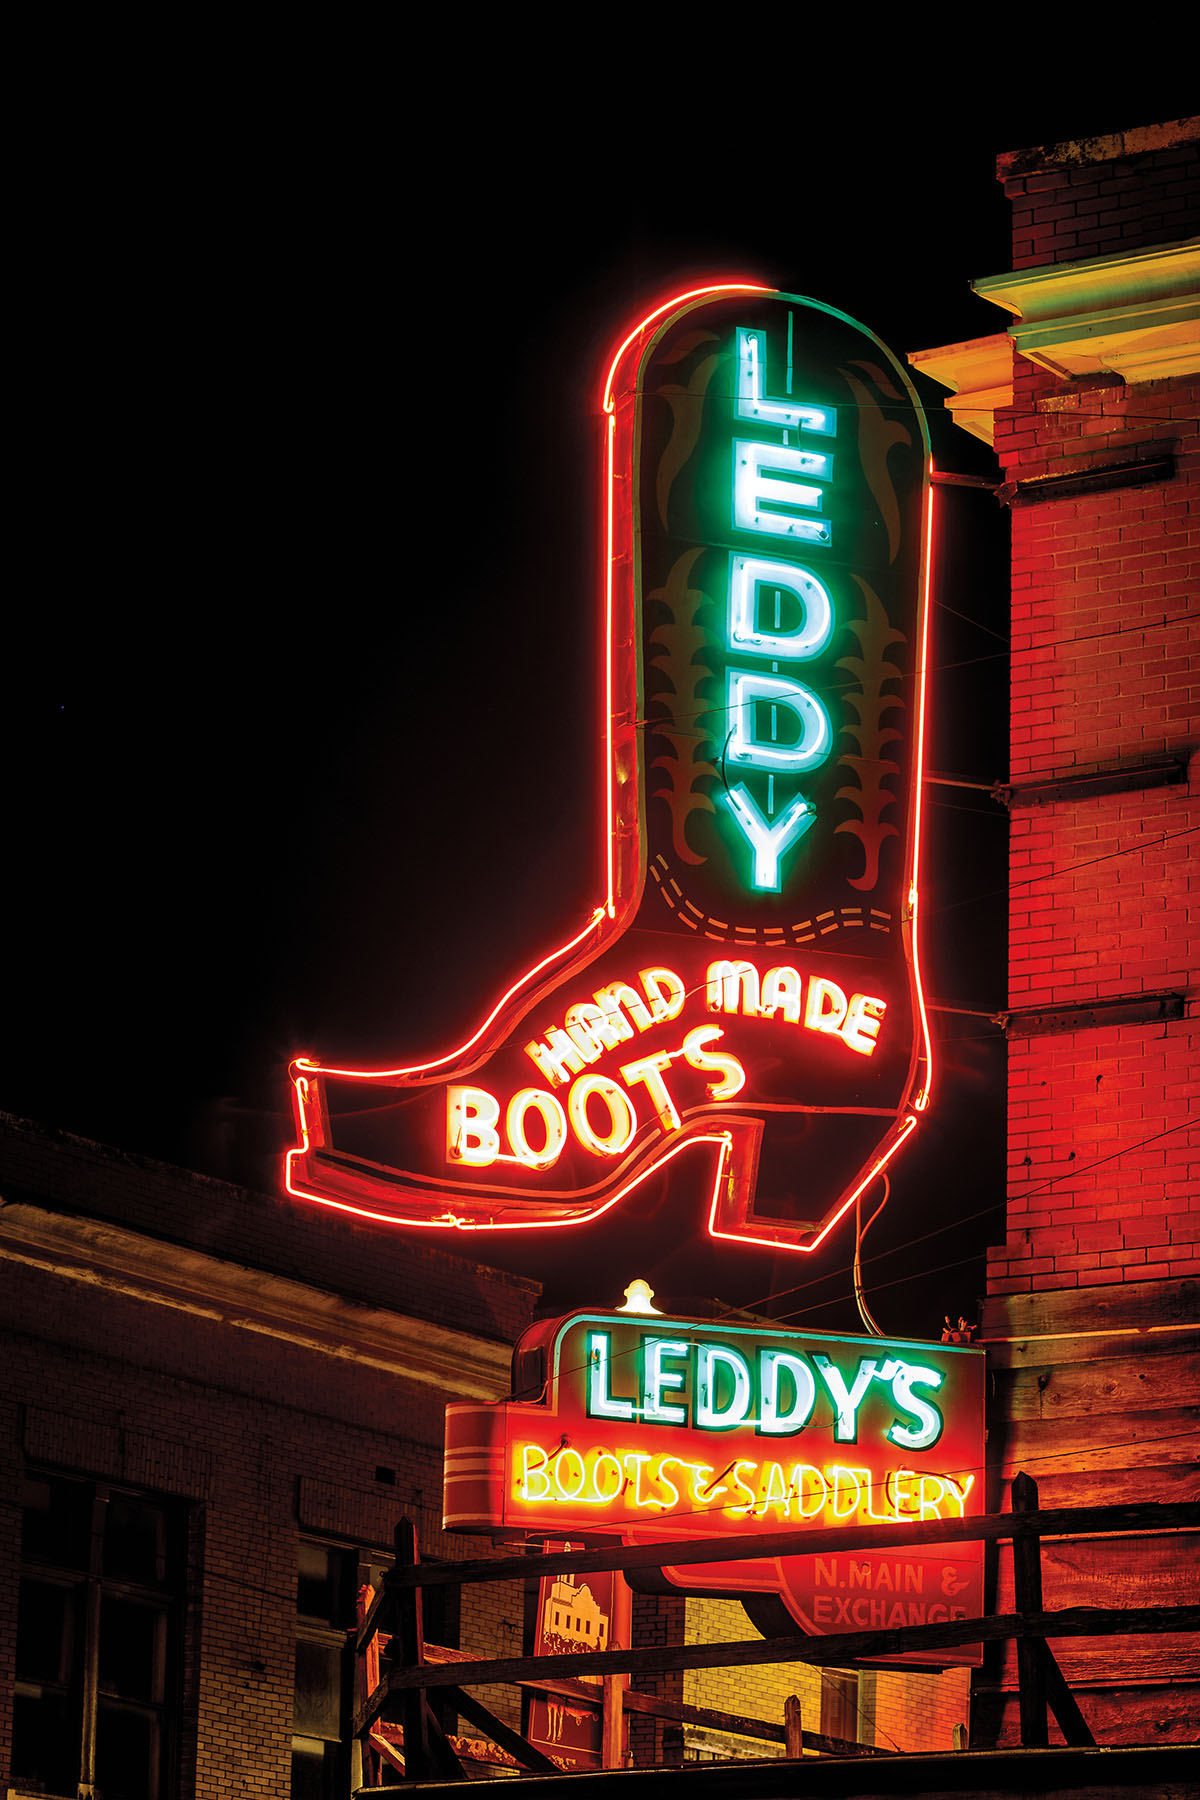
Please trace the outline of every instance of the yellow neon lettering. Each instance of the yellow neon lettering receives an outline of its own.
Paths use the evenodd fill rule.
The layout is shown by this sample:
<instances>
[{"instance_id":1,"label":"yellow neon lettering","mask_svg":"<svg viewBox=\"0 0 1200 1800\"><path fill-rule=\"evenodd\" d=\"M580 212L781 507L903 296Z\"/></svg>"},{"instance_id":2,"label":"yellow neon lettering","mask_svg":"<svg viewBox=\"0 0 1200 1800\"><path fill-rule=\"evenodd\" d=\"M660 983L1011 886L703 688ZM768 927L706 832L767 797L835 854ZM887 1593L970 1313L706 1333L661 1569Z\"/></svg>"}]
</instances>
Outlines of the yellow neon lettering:
<instances>
[{"instance_id":1,"label":"yellow neon lettering","mask_svg":"<svg viewBox=\"0 0 1200 1800\"><path fill-rule=\"evenodd\" d=\"M632 1477L634 1484L633 1505L640 1507L646 1506L652 1503L642 1494L642 1472L645 1464L651 1460L649 1453L626 1452L623 1457L623 1463L628 1475Z\"/></svg>"},{"instance_id":2,"label":"yellow neon lettering","mask_svg":"<svg viewBox=\"0 0 1200 1800\"><path fill-rule=\"evenodd\" d=\"M816 976L810 977L805 1016L805 1026L810 1029L833 1034L840 1033L848 1008L847 999L842 989L834 982Z\"/></svg>"},{"instance_id":3,"label":"yellow neon lettering","mask_svg":"<svg viewBox=\"0 0 1200 1800\"><path fill-rule=\"evenodd\" d=\"M655 1024L664 1022L678 1015L683 1006L686 995L685 985L678 975L666 968L657 967L639 971L639 978L648 999Z\"/></svg>"},{"instance_id":4,"label":"yellow neon lettering","mask_svg":"<svg viewBox=\"0 0 1200 1800\"><path fill-rule=\"evenodd\" d=\"M562 1448L555 1456L553 1462L553 1477L558 1499L562 1501L575 1501L581 1496L586 1478L586 1472L583 1458L579 1451L573 1447L568 1446ZM577 1469L577 1479L573 1488L569 1489L565 1486L563 1472L569 1458L573 1458Z\"/></svg>"},{"instance_id":5,"label":"yellow neon lettering","mask_svg":"<svg viewBox=\"0 0 1200 1800\"><path fill-rule=\"evenodd\" d=\"M746 1079L744 1067L736 1057L727 1053L709 1051L706 1046L722 1037L724 1033L718 1026L696 1028L685 1036L682 1052L690 1065L704 1073L719 1075L719 1080L708 1085L709 1094L715 1101L730 1098L744 1087Z\"/></svg>"},{"instance_id":6,"label":"yellow neon lettering","mask_svg":"<svg viewBox=\"0 0 1200 1800\"><path fill-rule=\"evenodd\" d=\"M659 1053L622 1066L620 1073L628 1084L644 1083L661 1127L665 1131L678 1130L681 1124L680 1117L660 1072L669 1069L672 1058L670 1053Z\"/></svg>"},{"instance_id":7,"label":"yellow neon lettering","mask_svg":"<svg viewBox=\"0 0 1200 1800\"><path fill-rule=\"evenodd\" d=\"M788 1485L781 1465L777 1462L772 1462L767 1465L766 1479L761 1503L760 1516L764 1515L770 1506L782 1506L784 1517L790 1517L790 1498Z\"/></svg>"},{"instance_id":8,"label":"yellow neon lettering","mask_svg":"<svg viewBox=\"0 0 1200 1800\"><path fill-rule=\"evenodd\" d=\"M654 1503L668 1511L679 1503L680 1497L679 1490L666 1472L667 1464L680 1460L672 1456L664 1456L660 1460L656 1478L670 1491L671 1499L664 1501Z\"/></svg>"},{"instance_id":9,"label":"yellow neon lettering","mask_svg":"<svg viewBox=\"0 0 1200 1800\"><path fill-rule=\"evenodd\" d=\"M886 1010L886 1001L863 994L857 993L851 997L845 1022L841 1030L843 1040L851 1050L869 1056L874 1052L883 1015Z\"/></svg>"},{"instance_id":10,"label":"yellow neon lettering","mask_svg":"<svg viewBox=\"0 0 1200 1800\"><path fill-rule=\"evenodd\" d=\"M824 1509L828 1496L828 1485L823 1471L812 1465L797 1464L792 1467L788 1485L789 1496L794 1492L797 1500L799 1517L804 1518L817 1517ZM806 1485L810 1492L814 1493L819 1482L819 1496L812 1507L806 1508L804 1501Z\"/></svg>"},{"instance_id":11,"label":"yellow neon lettering","mask_svg":"<svg viewBox=\"0 0 1200 1800\"><path fill-rule=\"evenodd\" d=\"M523 1048L552 1086L563 1084L582 1070L585 1062L577 1046L563 1031L556 1027L547 1033L545 1042L532 1041Z\"/></svg>"},{"instance_id":12,"label":"yellow neon lettering","mask_svg":"<svg viewBox=\"0 0 1200 1800\"><path fill-rule=\"evenodd\" d=\"M644 1031L655 1022L642 996L629 984L617 981L596 992L594 996L597 1003L607 1015L618 1038L627 1039L633 1035L633 1025L640 1032Z\"/></svg>"},{"instance_id":13,"label":"yellow neon lettering","mask_svg":"<svg viewBox=\"0 0 1200 1800\"><path fill-rule=\"evenodd\" d=\"M911 1483L917 1479L915 1471L901 1468L890 1472L885 1479L885 1491L894 1509L897 1519L902 1519L907 1516L915 1516L915 1501L911 1491L902 1488L902 1483ZM906 1505L914 1509L909 1513L904 1512Z\"/></svg>"},{"instance_id":14,"label":"yellow neon lettering","mask_svg":"<svg viewBox=\"0 0 1200 1800\"><path fill-rule=\"evenodd\" d=\"M940 1519L941 1515L938 1508L946 1493L946 1484L940 1476L935 1474L923 1474L918 1477L919 1513L921 1521L930 1516ZM926 1488L936 1483L937 1492L935 1497L927 1501L926 1496Z\"/></svg>"},{"instance_id":15,"label":"yellow neon lettering","mask_svg":"<svg viewBox=\"0 0 1200 1800\"><path fill-rule=\"evenodd\" d=\"M832 1476L831 1512L834 1518L840 1520L849 1518L857 1511L861 1500L861 1486L858 1478L861 1471L841 1465L835 1465L830 1472ZM844 1486L843 1477L853 1484L853 1496L847 1509L838 1508Z\"/></svg>"},{"instance_id":16,"label":"yellow neon lettering","mask_svg":"<svg viewBox=\"0 0 1200 1800\"><path fill-rule=\"evenodd\" d=\"M875 1481L868 1469L856 1469L855 1473L863 1478L865 1490L865 1509L867 1518L874 1522L897 1522L894 1512L877 1513L874 1508ZM885 1505L887 1500L886 1480L884 1484L884 1493Z\"/></svg>"},{"instance_id":17,"label":"yellow neon lettering","mask_svg":"<svg viewBox=\"0 0 1200 1800\"><path fill-rule=\"evenodd\" d=\"M568 1098L568 1110L572 1127L583 1147L603 1156L618 1156L628 1147L636 1132L637 1116L631 1100L621 1087L609 1078L597 1074L580 1077L573 1083ZM609 1115L609 1131L606 1136L594 1130L588 1118L587 1102L594 1095L601 1099L607 1107Z\"/></svg>"},{"instance_id":18,"label":"yellow neon lettering","mask_svg":"<svg viewBox=\"0 0 1200 1800\"><path fill-rule=\"evenodd\" d=\"M592 1470L592 1483L598 1502L607 1503L617 1499L624 1489L626 1478L623 1466L619 1458L610 1451L600 1451L596 1455ZM610 1493L603 1493L600 1476L601 1465L606 1463L611 1464L615 1473L616 1484Z\"/></svg>"},{"instance_id":19,"label":"yellow neon lettering","mask_svg":"<svg viewBox=\"0 0 1200 1800\"><path fill-rule=\"evenodd\" d=\"M560 1103L550 1093L537 1089L522 1089L509 1102L506 1114L506 1130L512 1151L519 1161L534 1169L548 1168L557 1160L562 1151L566 1136L566 1116ZM535 1150L530 1146L525 1130L525 1114L532 1107L543 1119L546 1143L542 1150Z\"/></svg>"},{"instance_id":20,"label":"yellow neon lettering","mask_svg":"<svg viewBox=\"0 0 1200 1800\"><path fill-rule=\"evenodd\" d=\"M739 1009L747 1016L759 1015L759 977L756 967L744 960L721 959L709 965L707 972L707 1006L709 1011L722 1011L736 1013Z\"/></svg>"},{"instance_id":21,"label":"yellow neon lettering","mask_svg":"<svg viewBox=\"0 0 1200 1800\"><path fill-rule=\"evenodd\" d=\"M753 1460L740 1460L734 1463L732 1471L734 1486L746 1496L747 1505L739 1506L731 1506L727 1509L733 1514L742 1515L753 1511L756 1501L755 1493L742 1478L739 1471L744 1468L752 1471L757 1465Z\"/></svg>"},{"instance_id":22,"label":"yellow neon lettering","mask_svg":"<svg viewBox=\"0 0 1200 1800\"><path fill-rule=\"evenodd\" d=\"M545 1451L537 1444L527 1444L522 1447L521 1476L517 1491L519 1498L534 1502L547 1499L551 1494L551 1485L548 1472L548 1458ZM542 1485L535 1492L531 1488L531 1481L536 1476ZM535 1462L534 1458L541 1459Z\"/></svg>"},{"instance_id":23,"label":"yellow neon lettering","mask_svg":"<svg viewBox=\"0 0 1200 1800\"><path fill-rule=\"evenodd\" d=\"M802 980L798 970L789 966L779 966L768 970L763 978L760 1012L765 1017L772 1017L781 1009L786 1022L798 1023L801 1015Z\"/></svg>"},{"instance_id":24,"label":"yellow neon lettering","mask_svg":"<svg viewBox=\"0 0 1200 1800\"><path fill-rule=\"evenodd\" d=\"M447 1160L462 1162L474 1166L486 1166L494 1162L499 1152L499 1135L495 1128L499 1117L499 1103L491 1093L480 1088L451 1086L447 1090L446 1144Z\"/></svg>"},{"instance_id":25,"label":"yellow neon lettering","mask_svg":"<svg viewBox=\"0 0 1200 1800\"><path fill-rule=\"evenodd\" d=\"M965 1501L975 1485L975 1478L974 1474L967 1474L961 1488L949 1474L943 1478L950 1492L950 1496L958 1506L960 1518L965 1516Z\"/></svg>"},{"instance_id":26,"label":"yellow neon lettering","mask_svg":"<svg viewBox=\"0 0 1200 1800\"><path fill-rule=\"evenodd\" d=\"M715 1467L709 1464L684 1462L680 1459L674 1459L680 1462L680 1466L690 1470L692 1477L692 1499L701 1504L709 1504L712 1497L704 1491L711 1482L715 1472Z\"/></svg>"}]
</instances>

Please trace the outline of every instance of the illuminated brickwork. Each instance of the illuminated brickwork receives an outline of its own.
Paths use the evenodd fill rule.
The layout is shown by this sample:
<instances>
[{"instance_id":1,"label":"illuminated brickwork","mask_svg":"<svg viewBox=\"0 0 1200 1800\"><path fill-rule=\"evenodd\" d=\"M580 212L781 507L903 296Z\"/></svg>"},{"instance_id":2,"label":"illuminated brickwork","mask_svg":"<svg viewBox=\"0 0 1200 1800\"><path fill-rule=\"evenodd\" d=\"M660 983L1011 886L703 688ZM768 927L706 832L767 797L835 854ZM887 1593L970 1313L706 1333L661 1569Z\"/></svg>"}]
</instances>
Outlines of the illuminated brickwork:
<instances>
[{"instance_id":1,"label":"illuminated brickwork","mask_svg":"<svg viewBox=\"0 0 1200 1800\"><path fill-rule=\"evenodd\" d=\"M1055 270L1044 277L998 277L980 284L1018 296L1012 407L995 414L995 443L1012 519L1011 885L1008 1202L1006 1240L992 1249L981 1333L994 1383L988 1442L991 1504L1005 1504L1016 1471L1034 1476L1043 1506L1196 1498L1200 1493L1194 1405L1200 1260L1196 911L1200 712L1196 598L1200 585L1200 388L1185 328L1165 322L1194 310L1196 280L1184 241L1200 227L1200 120L1001 158L1000 173L1014 210L1013 270ZM1101 1744L1194 1738L1195 1657L1182 1642L1131 1638L1056 1646L1062 1670ZM1180 1604L1196 1592L1196 1547L1190 1537L1076 1541L1042 1546L1043 1590L1047 1607ZM990 1654L976 1685L972 1743L1017 1742L1016 1669L1011 1649ZM1144 1003L1143 1018L1062 1020L1055 1013L1120 1000ZM1125 791L1071 792L1071 777L1120 770ZM997 1610L1014 1606L1011 1552L998 1552ZM1057 783L1030 805L1020 786ZM1151 264L1169 289L1143 283Z\"/></svg>"},{"instance_id":2,"label":"illuminated brickwork","mask_svg":"<svg viewBox=\"0 0 1200 1800\"><path fill-rule=\"evenodd\" d=\"M1193 650L1200 569L1200 382L1165 378L1132 385L1108 371L1067 381L1016 356L1013 406L996 416L996 448L1008 483L1091 472L1099 486L1060 497L1019 487L1012 505L1013 556L1011 780L1017 785L1193 752L1200 715L1200 670ZM1009 1237L993 1254L988 1292L1012 1293L1200 1274L1200 1169L1195 1134L1183 1128L1200 1092L1200 1053L1193 1000L1182 1019L1016 1038L1010 1042ZM1012 809L1009 1004L1014 1008L1051 1008L1165 990L1194 992L1198 974L1194 918L1200 880L1194 840L1200 767L1193 758L1188 782L1114 795L1062 798ZM1200 221L1197 145L1162 131L1135 155L1010 173L1004 184L1014 204L1014 267L1110 256L1188 236ZM1105 468L1151 457L1172 457L1174 468L1131 486L1108 485Z\"/></svg>"},{"instance_id":3,"label":"illuminated brickwork","mask_svg":"<svg viewBox=\"0 0 1200 1800\"><path fill-rule=\"evenodd\" d=\"M953 1748L953 1727L968 1723L970 1671L963 1669L931 1674L906 1671L875 1671L866 1673L859 1702L858 1741L885 1749L932 1750ZM786 1699L794 1694L800 1699L804 1730L821 1730L821 1671L808 1665L793 1663L686 1672L683 1697L687 1703L782 1725ZM693 1644L739 1641L755 1635L745 1613L736 1600L692 1599L687 1602L686 1643ZM715 1733L705 1728L700 1736L715 1745L725 1740L731 1752L766 1757L782 1754L782 1747L746 1737Z\"/></svg>"}]
</instances>

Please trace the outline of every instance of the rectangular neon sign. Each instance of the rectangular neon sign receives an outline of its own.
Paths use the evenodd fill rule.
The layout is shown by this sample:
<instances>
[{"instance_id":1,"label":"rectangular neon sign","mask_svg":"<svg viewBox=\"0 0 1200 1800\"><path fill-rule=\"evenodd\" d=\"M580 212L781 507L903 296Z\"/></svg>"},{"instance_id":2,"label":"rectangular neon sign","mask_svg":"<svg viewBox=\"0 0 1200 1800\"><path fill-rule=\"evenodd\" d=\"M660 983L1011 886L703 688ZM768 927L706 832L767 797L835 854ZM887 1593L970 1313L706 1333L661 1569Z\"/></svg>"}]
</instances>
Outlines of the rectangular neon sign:
<instances>
[{"instance_id":1,"label":"rectangular neon sign","mask_svg":"<svg viewBox=\"0 0 1200 1800\"><path fill-rule=\"evenodd\" d=\"M626 1543L712 1538L714 1563L664 1571L675 1585L701 1591L774 1593L806 1630L967 1617L982 1609L982 1545L960 1545L917 1554L869 1551L873 1526L968 1517L983 1512L984 1353L967 1347L809 1333L619 1313L579 1313L532 1329L517 1348L516 1383L539 1383L539 1399L447 1408L445 1522L449 1530L517 1529L550 1536L619 1535ZM721 1566L721 1537L850 1524L862 1527L869 1548L850 1557L793 1556Z\"/></svg>"}]
</instances>

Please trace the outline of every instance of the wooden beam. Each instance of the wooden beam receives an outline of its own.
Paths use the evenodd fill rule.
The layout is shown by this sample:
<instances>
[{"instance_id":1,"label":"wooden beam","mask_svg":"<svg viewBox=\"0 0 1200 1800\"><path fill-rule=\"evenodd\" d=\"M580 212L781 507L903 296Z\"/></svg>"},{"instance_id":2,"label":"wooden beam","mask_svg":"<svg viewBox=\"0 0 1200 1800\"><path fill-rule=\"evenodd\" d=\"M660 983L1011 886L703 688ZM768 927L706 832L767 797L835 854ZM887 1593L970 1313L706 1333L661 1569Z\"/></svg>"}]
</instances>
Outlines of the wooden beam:
<instances>
[{"instance_id":1,"label":"wooden beam","mask_svg":"<svg viewBox=\"0 0 1200 1800\"><path fill-rule=\"evenodd\" d=\"M385 1578L385 1584L399 1593L413 1587L457 1585L619 1569L656 1568L868 1549L914 1548L949 1542L991 1541L1020 1535L1057 1536L1102 1532L1172 1530L1200 1527L1200 1502L1154 1503L1066 1508L1022 1516L1010 1513L892 1525L825 1527L727 1537L692 1538L631 1547L612 1546L598 1550L398 1567Z\"/></svg>"},{"instance_id":2,"label":"wooden beam","mask_svg":"<svg viewBox=\"0 0 1200 1800\"><path fill-rule=\"evenodd\" d=\"M449 1690L453 1706L481 1730L485 1731L494 1742L507 1751L524 1767L536 1773L561 1774L561 1768L548 1756L506 1724L475 1696L468 1694L461 1687L451 1686Z\"/></svg>"},{"instance_id":3,"label":"wooden beam","mask_svg":"<svg viewBox=\"0 0 1200 1800\"><path fill-rule=\"evenodd\" d=\"M1049 1744L1043 1665L1038 1656L1036 1640L1023 1635L1017 1639L1018 1680L1022 1747L1041 1748ZM1040 1538L1015 1536L1012 1546L1015 1606L1023 1617L1043 1611ZM1022 1471L1015 1477L1012 1487L1013 1514L1037 1512L1037 1483Z\"/></svg>"},{"instance_id":4,"label":"wooden beam","mask_svg":"<svg viewBox=\"0 0 1200 1800\"><path fill-rule=\"evenodd\" d=\"M1030 1615L1005 1615L904 1628L815 1636L804 1635L717 1644L663 1646L490 1661L392 1670L389 1681L392 1692L457 1684L517 1683L574 1674L642 1673L715 1667L740 1667L796 1661L817 1666L841 1667L860 1659L871 1661L918 1649L942 1649L969 1643L1006 1640L1028 1635L1054 1638L1103 1637L1116 1633L1192 1633L1200 1631L1200 1605L1155 1608L1082 1608Z\"/></svg>"},{"instance_id":5,"label":"wooden beam","mask_svg":"<svg viewBox=\"0 0 1200 1800\"><path fill-rule=\"evenodd\" d=\"M1033 1640L1041 1664L1043 1684L1047 1701L1053 1711L1067 1744L1071 1746L1093 1746L1096 1741L1086 1721L1049 1645L1043 1640Z\"/></svg>"}]
</instances>

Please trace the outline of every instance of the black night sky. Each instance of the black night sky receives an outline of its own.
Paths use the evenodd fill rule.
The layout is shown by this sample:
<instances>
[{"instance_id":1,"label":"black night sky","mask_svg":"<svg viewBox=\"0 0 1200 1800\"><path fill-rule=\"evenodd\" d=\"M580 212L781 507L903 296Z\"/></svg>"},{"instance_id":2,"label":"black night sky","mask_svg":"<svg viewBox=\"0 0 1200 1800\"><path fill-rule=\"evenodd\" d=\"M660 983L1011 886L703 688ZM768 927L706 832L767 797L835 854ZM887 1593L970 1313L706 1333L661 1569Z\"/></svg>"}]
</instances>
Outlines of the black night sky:
<instances>
[{"instance_id":1,"label":"black night sky","mask_svg":"<svg viewBox=\"0 0 1200 1800\"><path fill-rule=\"evenodd\" d=\"M818 103L769 140L680 121L653 82L592 131L585 96L550 101L552 83L496 92L482 77L417 122L397 96L246 90L173 122L165 100L151 139L115 117L63 184L59 216L74 293L54 295L55 361L32 448L37 525L10 632L4 731L9 780L8 951L0 1106L18 1115L274 1192L289 1127L285 1065L301 1049L367 1066L445 1048L531 959L582 922L599 890L597 681L592 663L598 529L599 377L609 349L652 303L701 279L755 279L841 307L902 353L1003 330L1005 318L970 292L969 280L1010 267L1008 209L993 173L998 151L1181 116L1176 94L1122 94L928 105L915 124L909 98L867 106L850 139L845 98ZM975 1314L985 1243L1003 1230L1003 1043L986 1019L939 1012L941 1076L931 1117L897 1164L891 1204L867 1240L869 1297L885 1330L935 1336L944 1312ZM844 1228L813 1259L692 1243L699 1187L682 1184L545 1250L505 1247L504 1264L545 1279L549 1306L615 1301L631 1275L649 1275L668 1305L713 1297L748 1306L802 1282L775 1310L818 1328L856 1328ZM950 491L935 613L930 768L979 783L1006 779L1007 518L987 492ZM935 1002L985 1011L1005 1001L1005 813L984 793L934 788L925 866L927 986ZM927 383L939 467L992 476L990 453L943 420ZM445 1247L500 1262L486 1237Z\"/></svg>"}]
</instances>

